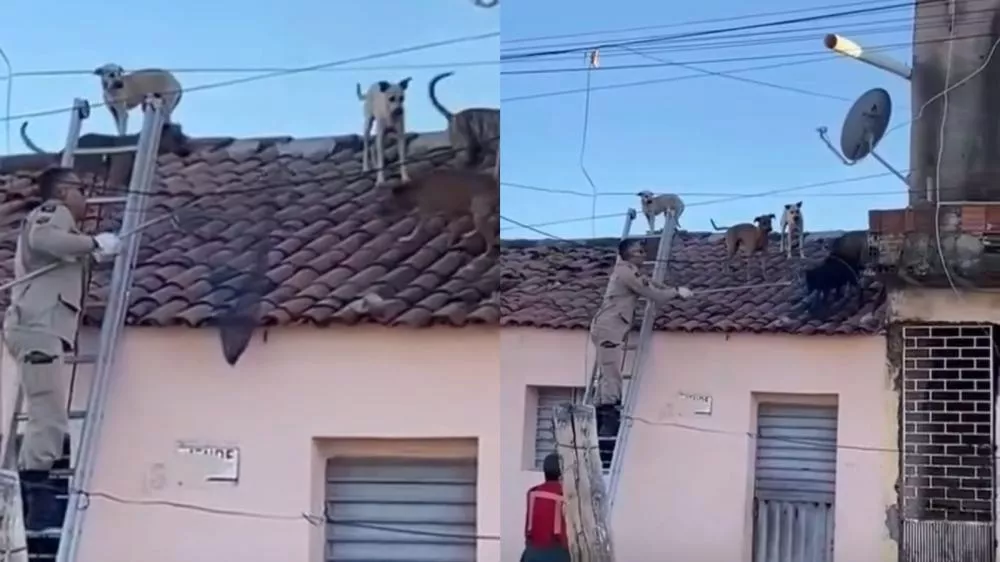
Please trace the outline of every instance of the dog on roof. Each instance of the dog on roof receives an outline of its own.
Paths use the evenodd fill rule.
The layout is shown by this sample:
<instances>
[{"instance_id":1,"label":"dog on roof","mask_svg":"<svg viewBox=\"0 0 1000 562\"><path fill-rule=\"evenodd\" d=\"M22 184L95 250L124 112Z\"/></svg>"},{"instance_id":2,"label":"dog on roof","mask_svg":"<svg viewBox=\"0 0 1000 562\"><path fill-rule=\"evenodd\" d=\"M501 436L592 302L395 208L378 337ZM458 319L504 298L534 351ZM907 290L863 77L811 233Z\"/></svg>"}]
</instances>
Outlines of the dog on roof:
<instances>
[{"instance_id":1,"label":"dog on roof","mask_svg":"<svg viewBox=\"0 0 1000 562\"><path fill-rule=\"evenodd\" d=\"M454 74L452 71L435 76L430 82L428 89L431 103L447 121L449 140L453 150L464 157L462 161L465 167L474 167L480 165L489 151L498 155L494 168L494 175L499 178L499 156L500 110L491 108L469 108L453 113L441 104L436 95L436 86L439 81Z\"/></svg>"},{"instance_id":2,"label":"dog on roof","mask_svg":"<svg viewBox=\"0 0 1000 562\"><path fill-rule=\"evenodd\" d=\"M409 178L406 166L406 154L407 150L404 103L406 90L412 79L408 77L397 83L382 81L372 84L364 94L360 83L356 84L356 97L363 102L364 121L363 130L363 171L367 172L371 170L370 157L371 131L373 124L375 128L375 162L377 169L376 184L383 184L385 180L385 134L391 130L396 136L399 159L400 176L405 183Z\"/></svg>"},{"instance_id":3,"label":"dog on roof","mask_svg":"<svg viewBox=\"0 0 1000 562\"><path fill-rule=\"evenodd\" d=\"M723 265L723 270L732 269L732 260L740 249L745 256L746 281L750 282L750 258L755 254L759 255L761 275L766 281L767 276L766 265L766 258L768 247L769 236L773 229L774 214L759 215L753 219L753 223L741 223L727 227L719 227L710 219L711 226L717 231L725 231L725 237L726 259Z\"/></svg>"},{"instance_id":4,"label":"dog on roof","mask_svg":"<svg viewBox=\"0 0 1000 562\"><path fill-rule=\"evenodd\" d=\"M404 243L416 239L427 231L427 223L434 218L442 217L447 221L448 245L454 245L460 234L461 219L471 217L475 233L479 234L485 242L484 254L491 254L499 245L499 184L491 173L467 169L439 168L393 185L384 196L381 206L382 213L392 219L396 219L413 210L418 214L418 223L412 232L399 240Z\"/></svg>"},{"instance_id":5,"label":"dog on roof","mask_svg":"<svg viewBox=\"0 0 1000 562\"><path fill-rule=\"evenodd\" d=\"M787 249L787 257L792 258L792 245L793 239L797 241L800 258L804 258L804 217L802 213L802 201L791 204L786 204L782 213L780 226L781 230L780 246L780 250L783 254Z\"/></svg>"},{"instance_id":6,"label":"dog on roof","mask_svg":"<svg viewBox=\"0 0 1000 562\"><path fill-rule=\"evenodd\" d=\"M120 65L109 63L95 69L93 73L100 77L104 101L116 124L118 134L123 137L128 131L128 112L142 104L150 94L163 100L162 109L165 123L171 123L171 117L179 104L182 96L182 87L174 75L167 70L159 69L142 69L126 73Z\"/></svg>"}]
</instances>

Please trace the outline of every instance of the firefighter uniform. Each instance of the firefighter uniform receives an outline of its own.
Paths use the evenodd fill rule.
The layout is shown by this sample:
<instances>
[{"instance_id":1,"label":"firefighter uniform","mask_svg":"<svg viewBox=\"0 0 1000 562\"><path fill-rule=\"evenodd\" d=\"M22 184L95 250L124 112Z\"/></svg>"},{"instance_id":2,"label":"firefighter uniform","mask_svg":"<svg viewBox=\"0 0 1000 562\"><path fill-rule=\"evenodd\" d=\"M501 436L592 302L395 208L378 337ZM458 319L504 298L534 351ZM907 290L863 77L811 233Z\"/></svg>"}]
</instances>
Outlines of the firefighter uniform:
<instances>
[{"instance_id":1,"label":"firefighter uniform","mask_svg":"<svg viewBox=\"0 0 1000 562\"><path fill-rule=\"evenodd\" d=\"M7 348L20 367L20 377L27 403L27 420L19 458L20 468L28 473L49 471L54 461L62 456L64 437L68 431L65 390L61 380L64 353L71 351L77 328L84 281L84 269L90 255L98 246L93 237L82 234L78 231L71 212L60 200L49 200L28 214L18 237L14 265L17 279L53 263L59 263L60 267L11 289L11 303L5 314L3 330Z\"/></svg>"},{"instance_id":2,"label":"firefighter uniform","mask_svg":"<svg viewBox=\"0 0 1000 562\"><path fill-rule=\"evenodd\" d=\"M621 368L624 352L624 344L626 336L632 325L632 321L638 298L642 296L661 304L679 295L679 289L658 286L640 272L638 266L623 260L619 260L610 277L607 293L600 309L594 318L591 329L591 337L596 349L596 359L599 369L599 378L594 402L595 406L605 406L616 405L621 402L623 381Z\"/></svg>"}]
</instances>

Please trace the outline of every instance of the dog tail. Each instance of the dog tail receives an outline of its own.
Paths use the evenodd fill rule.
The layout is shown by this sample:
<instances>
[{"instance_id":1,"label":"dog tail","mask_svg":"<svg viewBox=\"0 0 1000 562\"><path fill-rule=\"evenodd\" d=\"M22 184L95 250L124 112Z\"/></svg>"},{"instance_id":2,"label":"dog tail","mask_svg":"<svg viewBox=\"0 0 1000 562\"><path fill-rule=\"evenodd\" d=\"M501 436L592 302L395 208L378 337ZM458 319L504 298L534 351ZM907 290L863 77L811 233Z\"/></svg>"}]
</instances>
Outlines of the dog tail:
<instances>
[{"instance_id":1,"label":"dog tail","mask_svg":"<svg viewBox=\"0 0 1000 562\"><path fill-rule=\"evenodd\" d=\"M714 220L710 219L711 226L712 226L714 230L719 231L724 231L728 229L728 227L721 227L717 226L714 222Z\"/></svg>"},{"instance_id":2,"label":"dog tail","mask_svg":"<svg viewBox=\"0 0 1000 562\"><path fill-rule=\"evenodd\" d=\"M453 118L453 114L439 102L435 93L437 82L454 74L453 72L447 72L438 75L431 79L428 88L430 100L433 106L449 121Z\"/></svg>"},{"instance_id":3,"label":"dog tail","mask_svg":"<svg viewBox=\"0 0 1000 562\"><path fill-rule=\"evenodd\" d=\"M47 154L48 152L42 149L31 140L28 136L26 131L28 126L28 122L26 121L21 124L20 130L20 135L24 144L31 150L36 153L43 154Z\"/></svg>"},{"instance_id":4,"label":"dog tail","mask_svg":"<svg viewBox=\"0 0 1000 562\"><path fill-rule=\"evenodd\" d=\"M360 83L356 83L356 95L359 101L364 101L365 97L363 93L361 84Z\"/></svg>"}]
</instances>

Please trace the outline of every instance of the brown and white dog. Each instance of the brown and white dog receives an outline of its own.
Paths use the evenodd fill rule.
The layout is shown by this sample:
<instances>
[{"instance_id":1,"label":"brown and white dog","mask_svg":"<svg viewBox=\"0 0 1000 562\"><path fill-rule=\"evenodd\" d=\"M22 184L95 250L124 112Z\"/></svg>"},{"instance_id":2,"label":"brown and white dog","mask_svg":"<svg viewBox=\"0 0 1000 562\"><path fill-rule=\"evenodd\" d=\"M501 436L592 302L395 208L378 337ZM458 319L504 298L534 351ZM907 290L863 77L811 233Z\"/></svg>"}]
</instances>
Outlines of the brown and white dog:
<instances>
[{"instance_id":1,"label":"brown and white dog","mask_svg":"<svg viewBox=\"0 0 1000 562\"><path fill-rule=\"evenodd\" d=\"M712 227L717 231L725 231L726 259L722 269L731 268L732 257L741 249L746 259L746 278L748 283L750 279L750 258L757 252L760 256L760 265L762 277L767 279L766 264L766 258L769 236L773 229L774 214L756 216L753 223L742 223L727 227L719 227L710 219Z\"/></svg>"},{"instance_id":2,"label":"brown and white dog","mask_svg":"<svg viewBox=\"0 0 1000 562\"><path fill-rule=\"evenodd\" d=\"M499 178L499 147L500 125L500 110L491 108L470 108L453 113L443 106L438 100L435 92L437 83L444 78L451 76L453 71L434 76L429 85L429 95L431 103L448 121L449 140L454 150L463 154L463 164L468 167L474 167L482 163L486 152L491 151L497 153L497 160L494 174Z\"/></svg>"},{"instance_id":3,"label":"brown and white dog","mask_svg":"<svg viewBox=\"0 0 1000 562\"><path fill-rule=\"evenodd\" d=\"M182 87L174 75L167 70L157 69L142 69L127 73L120 65L109 63L96 69L92 72L101 78L103 98L116 124L118 135L126 135L128 131L128 115L129 111L143 104L147 96L154 95L163 101L162 109L164 117L164 123L169 124L173 113L180 102L182 95Z\"/></svg>"},{"instance_id":4,"label":"brown and white dog","mask_svg":"<svg viewBox=\"0 0 1000 562\"><path fill-rule=\"evenodd\" d=\"M364 102L363 151L363 172L370 172L370 157L371 127L375 126L375 162L377 171L376 184L385 183L384 169L385 165L385 134L391 130L396 136L400 170L400 176L404 182L409 179L406 164L406 153L407 149L405 119L405 93L412 79L408 77L397 83L382 81L372 84L366 92L362 93L361 84L356 84L356 94L358 99Z\"/></svg>"},{"instance_id":5,"label":"brown and white dog","mask_svg":"<svg viewBox=\"0 0 1000 562\"><path fill-rule=\"evenodd\" d=\"M787 240L787 257L792 258L792 243L793 239L797 240L800 258L804 258L804 218L802 212L802 201L791 204L786 204L782 214L780 228L781 226L780 252L786 252L786 238Z\"/></svg>"},{"instance_id":6,"label":"brown and white dog","mask_svg":"<svg viewBox=\"0 0 1000 562\"><path fill-rule=\"evenodd\" d=\"M679 220L685 209L685 205L678 195L670 194L662 194L656 195L649 191L642 191L637 194L640 198L642 211L648 222L649 234L655 233L655 219L657 215L669 216L673 216L676 228L680 228Z\"/></svg>"},{"instance_id":7,"label":"brown and white dog","mask_svg":"<svg viewBox=\"0 0 1000 562\"><path fill-rule=\"evenodd\" d=\"M455 243L460 233L457 228L460 219L471 215L474 229L485 241L485 253L489 255L499 244L499 186L491 173L465 169L436 169L392 186L381 205L383 213L391 218L396 218L410 211L417 211L420 220L414 230L399 241L405 242L413 240L425 231L427 221L440 216L448 220L449 245Z\"/></svg>"}]
</instances>

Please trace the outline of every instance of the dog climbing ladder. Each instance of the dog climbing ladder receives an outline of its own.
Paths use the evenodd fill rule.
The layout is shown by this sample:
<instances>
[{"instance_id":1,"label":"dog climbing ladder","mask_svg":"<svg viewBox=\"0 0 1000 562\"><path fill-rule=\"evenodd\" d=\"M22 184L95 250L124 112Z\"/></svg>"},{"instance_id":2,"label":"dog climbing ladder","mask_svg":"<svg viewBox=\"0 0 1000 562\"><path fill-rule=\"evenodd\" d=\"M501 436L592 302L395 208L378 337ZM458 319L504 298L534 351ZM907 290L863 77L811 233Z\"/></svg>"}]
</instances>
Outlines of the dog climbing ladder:
<instances>
[{"instance_id":1,"label":"dog climbing ladder","mask_svg":"<svg viewBox=\"0 0 1000 562\"><path fill-rule=\"evenodd\" d=\"M621 422L617 437L599 437L602 464L607 470L607 493L609 509L613 507L616 492L622 473L630 431L633 425L633 414L640 390L643 362L651 339L656 316L656 303L647 299L642 299L646 301L637 341L633 344L633 330L629 330L623 343L624 349L622 368L623 378L623 392ZM669 214L661 234L643 235L643 239L659 239L655 260L646 261L645 266L652 265L653 269L650 277L656 283L663 283L666 277L673 239L676 229L676 219ZM584 403L589 403L596 389L599 367L595 362L584 399ZM637 215L635 209L628 209L622 239L630 238L631 226ZM610 460L606 453L610 450Z\"/></svg>"},{"instance_id":2,"label":"dog climbing ladder","mask_svg":"<svg viewBox=\"0 0 1000 562\"><path fill-rule=\"evenodd\" d=\"M90 154L104 155L134 151L135 157L128 192L123 196L88 198L88 206L124 205L121 227L122 241L121 251L115 259L96 352L87 352L78 348L65 361L71 365L74 380L78 365L93 365L93 376L84 411L70 412L70 419L83 419L77 449L70 453L66 470L53 470L48 485L67 490L66 510L61 529L54 533L27 531L16 537L23 530L5 524L7 545L26 545L31 560L54 560L68 562L75 560L83 527L86 499L76 491L88 489L92 479L100 430L109 389L110 379L114 371L117 350L127 310L140 236L129 235L140 229L154 175L164 117L160 100L151 96L144 105L144 122L137 146L90 149L77 148L82 122L90 115L87 100L76 99L61 163L63 167L72 168L75 156ZM19 386L3 439L0 455L5 476L16 475L14 450L17 446L18 425L26 419L20 412L23 396ZM92 288L89 274L79 321L81 326L91 298ZM10 514L9 503L3 519L24 519L19 514ZM71 395L66 408L73 403Z\"/></svg>"}]
</instances>

